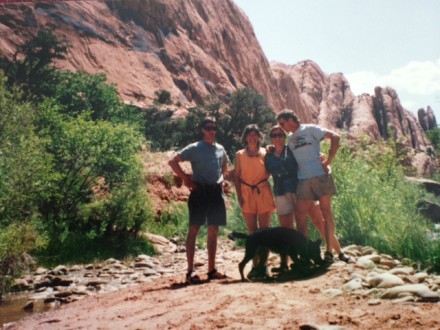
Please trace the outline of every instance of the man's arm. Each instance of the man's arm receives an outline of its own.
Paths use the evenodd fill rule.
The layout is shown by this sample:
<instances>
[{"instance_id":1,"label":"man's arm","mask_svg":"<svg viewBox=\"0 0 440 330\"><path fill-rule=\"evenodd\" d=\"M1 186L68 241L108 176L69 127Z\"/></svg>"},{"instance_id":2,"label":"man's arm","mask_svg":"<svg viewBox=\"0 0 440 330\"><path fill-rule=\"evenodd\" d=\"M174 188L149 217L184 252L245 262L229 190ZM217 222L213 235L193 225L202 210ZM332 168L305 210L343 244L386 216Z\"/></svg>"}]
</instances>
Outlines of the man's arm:
<instances>
[{"instance_id":1,"label":"man's arm","mask_svg":"<svg viewBox=\"0 0 440 330\"><path fill-rule=\"evenodd\" d=\"M192 191L196 189L196 187L191 178L191 175L185 173L181 167L179 163L183 161L183 160L179 154L172 159L168 162L169 165L176 175L180 178L181 178L185 186L186 186Z\"/></svg>"},{"instance_id":2,"label":"man's arm","mask_svg":"<svg viewBox=\"0 0 440 330\"><path fill-rule=\"evenodd\" d=\"M325 134L324 138L326 139L330 139L330 143L331 143L328 157L327 158L323 163L324 168L325 168L330 165L334 158L339 148L340 136L337 134L333 132L329 132Z\"/></svg>"}]
</instances>

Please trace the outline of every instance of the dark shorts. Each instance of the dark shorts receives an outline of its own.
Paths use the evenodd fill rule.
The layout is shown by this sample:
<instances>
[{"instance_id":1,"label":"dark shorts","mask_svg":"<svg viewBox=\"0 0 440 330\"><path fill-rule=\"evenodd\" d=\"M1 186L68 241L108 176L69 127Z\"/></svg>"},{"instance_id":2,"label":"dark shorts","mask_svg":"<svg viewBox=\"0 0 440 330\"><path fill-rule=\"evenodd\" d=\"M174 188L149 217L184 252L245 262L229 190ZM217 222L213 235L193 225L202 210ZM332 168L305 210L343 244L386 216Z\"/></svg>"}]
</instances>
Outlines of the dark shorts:
<instances>
[{"instance_id":1,"label":"dark shorts","mask_svg":"<svg viewBox=\"0 0 440 330\"><path fill-rule=\"evenodd\" d=\"M335 185L332 176L328 174L323 175L307 179L300 180L297 190L297 199L304 200L319 200L319 198L325 195L333 195L337 194Z\"/></svg>"},{"instance_id":2,"label":"dark shorts","mask_svg":"<svg viewBox=\"0 0 440 330\"><path fill-rule=\"evenodd\" d=\"M222 188L220 184L216 185L203 185L197 184L197 189L191 192L188 200L189 216L189 225L219 225L217 226L226 225L226 207Z\"/></svg>"}]
</instances>

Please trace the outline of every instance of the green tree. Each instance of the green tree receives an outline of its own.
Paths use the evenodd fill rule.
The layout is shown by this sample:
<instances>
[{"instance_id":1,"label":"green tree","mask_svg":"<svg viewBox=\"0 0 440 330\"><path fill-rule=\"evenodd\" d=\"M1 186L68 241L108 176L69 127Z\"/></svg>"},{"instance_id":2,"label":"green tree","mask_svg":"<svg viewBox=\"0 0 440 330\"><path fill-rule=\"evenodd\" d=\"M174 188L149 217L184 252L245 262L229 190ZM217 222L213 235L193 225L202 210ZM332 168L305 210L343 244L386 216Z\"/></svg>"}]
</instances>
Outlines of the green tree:
<instances>
[{"instance_id":1,"label":"green tree","mask_svg":"<svg viewBox=\"0 0 440 330\"><path fill-rule=\"evenodd\" d=\"M18 85L24 91L23 96L28 97L34 97L40 99L53 93L52 88L57 82L56 69L51 66L55 59L65 59L64 55L67 51L67 47L61 44L51 30L44 28L38 31L35 37L18 48L16 52L12 55L12 60L8 60L6 57L0 58L0 69L3 69L8 79L9 86Z\"/></svg>"},{"instance_id":2,"label":"green tree","mask_svg":"<svg viewBox=\"0 0 440 330\"><path fill-rule=\"evenodd\" d=\"M220 130L218 134L218 139L221 140L226 149L231 156L235 155L235 152L243 147L241 143L241 135L245 127L249 124L256 124L264 131L268 130L272 125L276 123L274 112L267 104L263 96L250 89L246 88L235 91L232 95L224 114L219 114L220 118L218 121L219 123ZM217 111L215 107L213 111Z\"/></svg>"},{"instance_id":3,"label":"green tree","mask_svg":"<svg viewBox=\"0 0 440 330\"><path fill-rule=\"evenodd\" d=\"M34 215L41 200L45 198L47 188L50 184L51 170L51 157L45 152L43 140L36 135L34 122L35 118L35 112L30 104L21 102L21 94L17 92L12 93L6 90L5 80L0 71L0 225L5 226L14 221L20 221L28 219Z\"/></svg>"},{"instance_id":4,"label":"green tree","mask_svg":"<svg viewBox=\"0 0 440 330\"><path fill-rule=\"evenodd\" d=\"M161 104L168 104L166 105L172 104L171 94L169 91L165 90L158 90L154 92L157 97L155 101L156 103Z\"/></svg>"},{"instance_id":5,"label":"green tree","mask_svg":"<svg viewBox=\"0 0 440 330\"><path fill-rule=\"evenodd\" d=\"M61 112L73 116L77 116L86 113L90 113L91 120L106 120L115 122L130 121L131 114L127 116L127 112L131 111L133 115L133 108L125 107L119 98L117 92L115 85L107 83L105 74L88 75L80 71L78 72L58 72L57 75L59 83L55 85L54 97L58 104L62 106Z\"/></svg>"},{"instance_id":6,"label":"green tree","mask_svg":"<svg viewBox=\"0 0 440 330\"><path fill-rule=\"evenodd\" d=\"M71 232L93 232L97 235L109 234L113 230L139 230L143 222L147 221L147 215L141 219L136 218L133 226L132 213L128 212L128 217L121 217L121 211L116 212L108 211L114 207L112 203L118 200L119 208L125 205L120 201L124 195L127 207L134 207L129 202L130 197L144 194L141 188L136 182L143 182L142 168L138 156L141 146L140 136L136 129L132 128L125 124L114 124L104 121L95 122L80 116L76 118L68 117L58 112L57 105L48 100L40 108L41 121L40 119L41 133L45 135L47 151L53 156L53 167L55 182L51 190L50 198L46 199L40 210L47 222L52 238L57 237L61 233L67 235ZM83 214L84 210L91 209L93 205L104 205L110 206L108 210L101 208L100 212L95 212L100 208L94 208L95 216L89 211ZM139 214L146 215L147 204L137 203ZM102 195L96 194L97 187L103 187L100 191ZM128 186L133 194L125 190Z\"/></svg>"}]
</instances>

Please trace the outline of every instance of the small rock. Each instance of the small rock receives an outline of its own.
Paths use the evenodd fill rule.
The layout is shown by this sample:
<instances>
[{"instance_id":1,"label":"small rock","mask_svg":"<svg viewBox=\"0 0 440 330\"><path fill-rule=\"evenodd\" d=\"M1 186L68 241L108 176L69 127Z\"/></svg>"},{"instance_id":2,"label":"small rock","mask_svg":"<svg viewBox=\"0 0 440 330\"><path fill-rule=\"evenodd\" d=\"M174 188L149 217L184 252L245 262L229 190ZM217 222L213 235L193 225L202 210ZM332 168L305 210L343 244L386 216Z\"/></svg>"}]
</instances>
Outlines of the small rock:
<instances>
[{"instance_id":1,"label":"small rock","mask_svg":"<svg viewBox=\"0 0 440 330\"><path fill-rule=\"evenodd\" d=\"M362 280L359 278L355 278L346 283L342 286L342 290L345 291L352 291L362 289Z\"/></svg>"},{"instance_id":2,"label":"small rock","mask_svg":"<svg viewBox=\"0 0 440 330\"><path fill-rule=\"evenodd\" d=\"M366 269L375 267L375 263L370 259L370 256L363 256L359 258L358 258L356 262L356 266Z\"/></svg>"},{"instance_id":3,"label":"small rock","mask_svg":"<svg viewBox=\"0 0 440 330\"><path fill-rule=\"evenodd\" d=\"M401 285L404 285L404 281L399 277L395 275L389 273L385 273L383 274L379 274L376 276L368 278L368 282L370 286L381 288L389 288Z\"/></svg>"},{"instance_id":4,"label":"small rock","mask_svg":"<svg viewBox=\"0 0 440 330\"><path fill-rule=\"evenodd\" d=\"M368 301L368 305L371 306L373 306L381 304L381 303L380 299L371 299Z\"/></svg>"},{"instance_id":5,"label":"small rock","mask_svg":"<svg viewBox=\"0 0 440 330\"><path fill-rule=\"evenodd\" d=\"M398 267L400 268L395 268L389 271L389 273L396 275L407 275L407 276L411 275L415 273L415 270L411 267Z\"/></svg>"},{"instance_id":6,"label":"small rock","mask_svg":"<svg viewBox=\"0 0 440 330\"><path fill-rule=\"evenodd\" d=\"M417 294L417 292L422 291L428 291L429 289L426 285L420 284L407 284L405 285L397 286L386 290L382 295L381 298L384 299L395 299L398 295L402 293L406 293Z\"/></svg>"},{"instance_id":7,"label":"small rock","mask_svg":"<svg viewBox=\"0 0 440 330\"><path fill-rule=\"evenodd\" d=\"M48 271L48 269L42 267L38 267L35 272L36 275L42 275L47 273Z\"/></svg>"},{"instance_id":8,"label":"small rock","mask_svg":"<svg viewBox=\"0 0 440 330\"><path fill-rule=\"evenodd\" d=\"M28 301L22 309L23 311L27 311L28 312L33 311L34 306L34 302L32 301Z\"/></svg>"},{"instance_id":9,"label":"small rock","mask_svg":"<svg viewBox=\"0 0 440 330\"><path fill-rule=\"evenodd\" d=\"M156 270L152 269L148 269L150 268L146 269L143 271L143 275L146 276L158 275L157 274L158 272Z\"/></svg>"},{"instance_id":10,"label":"small rock","mask_svg":"<svg viewBox=\"0 0 440 330\"><path fill-rule=\"evenodd\" d=\"M61 265L57 266L57 267L50 271L50 274L55 275L65 275L69 272L68 271L67 267L63 265Z\"/></svg>"},{"instance_id":11,"label":"small rock","mask_svg":"<svg viewBox=\"0 0 440 330\"><path fill-rule=\"evenodd\" d=\"M440 295L436 292L432 291L428 289L429 290L423 290L419 291L416 293L419 298L421 298L421 301L424 302L438 302L440 299Z\"/></svg>"}]
</instances>

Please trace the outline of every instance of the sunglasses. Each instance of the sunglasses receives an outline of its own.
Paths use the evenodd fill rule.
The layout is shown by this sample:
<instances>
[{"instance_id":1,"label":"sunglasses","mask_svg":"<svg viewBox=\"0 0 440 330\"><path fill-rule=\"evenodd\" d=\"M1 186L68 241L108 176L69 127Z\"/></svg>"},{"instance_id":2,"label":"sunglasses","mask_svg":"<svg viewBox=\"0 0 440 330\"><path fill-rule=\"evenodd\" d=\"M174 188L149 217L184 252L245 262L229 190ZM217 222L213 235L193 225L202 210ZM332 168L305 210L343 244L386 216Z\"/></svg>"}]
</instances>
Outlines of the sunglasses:
<instances>
[{"instance_id":1,"label":"sunglasses","mask_svg":"<svg viewBox=\"0 0 440 330\"><path fill-rule=\"evenodd\" d=\"M217 127L213 126L207 126L203 128L207 131L217 131Z\"/></svg>"},{"instance_id":2,"label":"sunglasses","mask_svg":"<svg viewBox=\"0 0 440 330\"><path fill-rule=\"evenodd\" d=\"M272 134L271 133L270 138L283 138L286 136L282 134Z\"/></svg>"}]
</instances>

